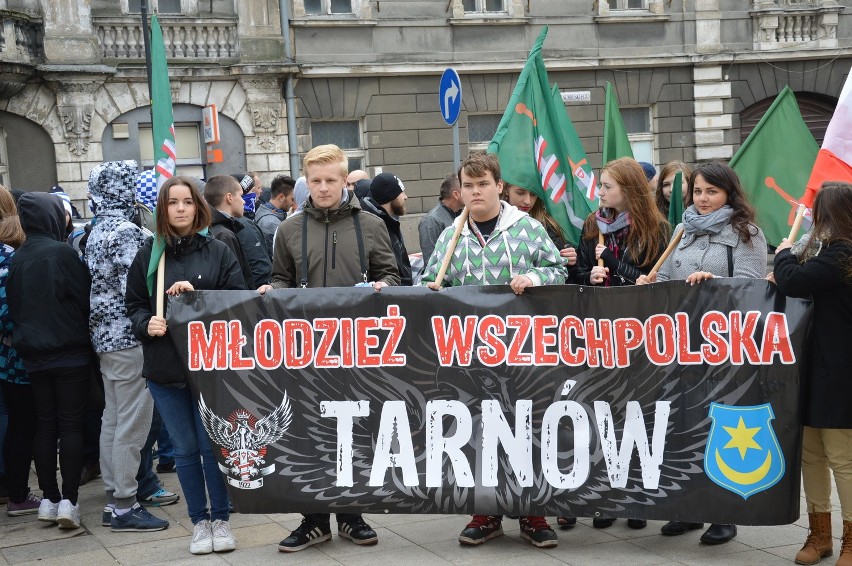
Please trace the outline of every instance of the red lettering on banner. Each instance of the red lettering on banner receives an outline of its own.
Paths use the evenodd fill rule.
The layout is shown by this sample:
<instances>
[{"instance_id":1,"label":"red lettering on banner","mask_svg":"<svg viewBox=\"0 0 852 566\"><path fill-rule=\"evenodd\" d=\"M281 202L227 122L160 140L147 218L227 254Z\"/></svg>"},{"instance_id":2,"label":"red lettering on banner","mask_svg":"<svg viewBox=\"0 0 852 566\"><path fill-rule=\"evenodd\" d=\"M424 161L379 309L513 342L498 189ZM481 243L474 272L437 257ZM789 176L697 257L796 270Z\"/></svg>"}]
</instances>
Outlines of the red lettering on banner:
<instances>
[{"instance_id":1,"label":"red lettering on banner","mask_svg":"<svg viewBox=\"0 0 852 566\"><path fill-rule=\"evenodd\" d=\"M728 356L729 344L719 333L728 333L728 319L724 314L718 311L711 311L703 314L700 325L702 334L709 343L702 344L701 349L703 357L705 362L712 365L719 365L725 362Z\"/></svg>"},{"instance_id":2,"label":"red lettering on banner","mask_svg":"<svg viewBox=\"0 0 852 566\"><path fill-rule=\"evenodd\" d=\"M612 324L610 320L604 319L592 319L588 318L584 320L585 326L587 358L589 367L601 367L610 368L614 367L614 362L612 338Z\"/></svg>"},{"instance_id":3,"label":"red lettering on banner","mask_svg":"<svg viewBox=\"0 0 852 566\"><path fill-rule=\"evenodd\" d=\"M546 350L550 346L555 346L557 343L557 335L546 332L546 329L558 326L558 320L556 316L549 315L547 316L537 316L533 317L533 339L532 343L535 365L549 365L553 366L558 364L559 359L557 354Z\"/></svg>"},{"instance_id":4,"label":"red lettering on banner","mask_svg":"<svg viewBox=\"0 0 852 566\"><path fill-rule=\"evenodd\" d=\"M340 324L341 362L341 366L349 368L354 367L353 329L353 323L352 319L345 318L347 319L341 319Z\"/></svg>"},{"instance_id":5,"label":"red lettering on banner","mask_svg":"<svg viewBox=\"0 0 852 566\"><path fill-rule=\"evenodd\" d=\"M315 330L323 333L317 343L317 348L314 360L314 366L320 368L332 368L340 366L340 357L331 355L331 348L337 335L340 319L331 318L325 319L315 319L313 325Z\"/></svg>"},{"instance_id":6,"label":"red lettering on banner","mask_svg":"<svg viewBox=\"0 0 852 566\"><path fill-rule=\"evenodd\" d=\"M506 328L504 320L500 317L496 315L486 315L481 320L478 326L478 338L486 345L477 347L477 359L484 365L491 367L499 365L503 363L505 359L507 350L504 342L498 337L505 336Z\"/></svg>"},{"instance_id":7,"label":"red lettering on banner","mask_svg":"<svg viewBox=\"0 0 852 566\"><path fill-rule=\"evenodd\" d=\"M630 366L629 352L641 346L643 339L643 326L641 322L634 318L622 318L614 321L615 362L617 367L621 368Z\"/></svg>"},{"instance_id":8,"label":"red lettering on banner","mask_svg":"<svg viewBox=\"0 0 852 566\"><path fill-rule=\"evenodd\" d=\"M738 311L732 311L730 314L730 343L731 349L730 360L732 364L741 365L744 363L743 352L750 364L759 364L761 360L759 353L757 344L754 336L761 312L757 311L750 311L744 315Z\"/></svg>"},{"instance_id":9,"label":"red lettering on banner","mask_svg":"<svg viewBox=\"0 0 852 566\"><path fill-rule=\"evenodd\" d=\"M371 353L371 349L376 348L380 345L379 337L368 332L381 326L378 318L358 318L355 322L355 358L357 367L380 367L380 356Z\"/></svg>"},{"instance_id":10,"label":"red lettering on banner","mask_svg":"<svg viewBox=\"0 0 852 566\"><path fill-rule=\"evenodd\" d=\"M189 361L188 368L192 371L202 370L207 371L227 369L227 354L226 321L211 321L209 340L204 323L197 321L190 321L188 325L188 343Z\"/></svg>"},{"instance_id":11,"label":"red lettering on banner","mask_svg":"<svg viewBox=\"0 0 852 566\"><path fill-rule=\"evenodd\" d=\"M678 339L678 362L683 365L693 365L700 364L702 361L700 352L695 352L690 350L690 337L689 318L686 313L679 312L675 314Z\"/></svg>"},{"instance_id":12,"label":"red lettering on banner","mask_svg":"<svg viewBox=\"0 0 852 566\"><path fill-rule=\"evenodd\" d=\"M649 360L656 365L668 365L675 359L676 353L674 338L675 327L673 319L669 315L661 314L657 314L648 318L645 324L645 346L646 354Z\"/></svg>"},{"instance_id":13,"label":"red lettering on banner","mask_svg":"<svg viewBox=\"0 0 852 566\"><path fill-rule=\"evenodd\" d=\"M473 339L476 332L477 316L466 316L463 329L460 317L454 315L450 317L448 328L444 317L436 316L432 317L432 326L439 363L443 366L452 366L454 358L458 360L458 365L466 367L470 365L473 351Z\"/></svg>"},{"instance_id":14,"label":"red lettering on banner","mask_svg":"<svg viewBox=\"0 0 852 566\"><path fill-rule=\"evenodd\" d=\"M284 321L285 363L286 367L292 369L300 369L306 367L311 363L313 352L313 332L309 321L298 319L289 319Z\"/></svg>"},{"instance_id":15,"label":"red lettering on banner","mask_svg":"<svg viewBox=\"0 0 852 566\"><path fill-rule=\"evenodd\" d=\"M406 324L405 318L400 316L400 310L398 305L389 305L387 311L387 317L381 318L381 328L389 331L389 333L381 354L381 364L384 366L400 366L405 365L407 359L405 354L398 354L396 351L401 341Z\"/></svg>"},{"instance_id":16,"label":"red lettering on banner","mask_svg":"<svg viewBox=\"0 0 852 566\"><path fill-rule=\"evenodd\" d=\"M585 349L579 348L571 350L571 332L579 340L585 340L584 327L580 319L572 315L563 318L559 328L560 348L560 355L563 362L569 366L579 366L584 364L586 359L586 353Z\"/></svg>"},{"instance_id":17,"label":"red lettering on banner","mask_svg":"<svg viewBox=\"0 0 852 566\"><path fill-rule=\"evenodd\" d=\"M276 321L268 319L264 319L256 324L254 334L255 358L258 366L266 370L273 370L280 367L283 357L282 332L280 324Z\"/></svg>"},{"instance_id":18,"label":"red lettering on banner","mask_svg":"<svg viewBox=\"0 0 852 566\"><path fill-rule=\"evenodd\" d=\"M530 332L531 321L529 316L525 315L511 315L507 317L507 327L517 329L510 342L506 365L529 365L532 358L530 354L521 353L523 346L527 340Z\"/></svg>"},{"instance_id":19,"label":"red lettering on banner","mask_svg":"<svg viewBox=\"0 0 852 566\"><path fill-rule=\"evenodd\" d=\"M782 313L772 312L768 314L764 327L764 334L762 348L762 361L765 365L773 363L773 358L777 353L782 364L791 364L795 363L795 357L790 340L789 331L787 324L787 317Z\"/></svg>"},{"instance_id":20,"label":"red lettering on banner","mask_svg":"<svg viewBox=\"0 0 852 566\"><path fill-rule=\"evenodd\" d=\"M242 348L247 343L247 339L242 333L242 324L240 320L233 320L228 323L230 334L228 348L229 368L235 370L252 369L256 366L253 358L244 358L242 355Z\"/></svg>"}]
</instances>

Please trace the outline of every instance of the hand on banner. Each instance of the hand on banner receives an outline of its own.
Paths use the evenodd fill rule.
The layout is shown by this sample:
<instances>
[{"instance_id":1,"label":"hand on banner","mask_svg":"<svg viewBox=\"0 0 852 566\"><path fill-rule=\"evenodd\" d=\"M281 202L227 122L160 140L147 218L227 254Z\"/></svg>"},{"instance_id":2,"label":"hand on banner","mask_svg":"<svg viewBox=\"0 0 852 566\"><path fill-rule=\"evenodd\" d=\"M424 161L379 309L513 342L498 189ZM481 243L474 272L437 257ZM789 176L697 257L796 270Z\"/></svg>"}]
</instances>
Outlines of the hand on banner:
<instances>
[{"instance_id":1,"label":"hand on banner","mask_svg":"<svg viewBox=\"0 0 852 566\"><path fill-rule=\"evenodd\" d=\"M179 296L183 292L195 291L193 285L187 281L177 281L170 287L166 290L166 294L174 296Z\"/></svg>"},{"instance_id":2,"label":"hand on banner","mask_svg":"<svg viewBox=\"0 0 852 566\"><path fill-rule=\"evenodd\" d=\"M436 291L440 291L441 287L437 282L433 281L432 282L428 282L426 286L430 289Z\"/></svg>"},{"instance_id":3,"label":"hand on banner","mask_svg":"<svg viewBox=\"0 0 852 566\"><path fill-rule=\"evenodd\" d=\"M607 246L603 244L597 244L595 248L595 257L596 259L600 259L602 254L607 248Z\"/></svg>"},{"instance_id":4,"label":"hand on banner","mask_svg":"<svg viewBox=\"0 0 852 566\"><path fill-rule=\"evenodd\" d=\"M560 251L560 256L566 259L566 264L569 266L574 266L577 261L577 253L575 248L567 246Z\"/></svg>"},{"instance_id":5,"label":"hand on banner","mask_svg":"<svg viewBox=\"0 0 852 566\"><path fill-rule=\"evenodd\" d=\"M597 266L593 266L590 274L590 278L591 284L595 285L603 283L607 276L609 271L609 268L599 266L595 265Z\"/></svg>"},{"instance_id":6,"label":"hand on banner","mask_svg":"<svg viewBox=\"0 0 852 566\"><path fill-rule=\"evenodd\" d=\"M698 271L691 274L686 278L686 282L691 286L697 283L700 283L705 280L714 278L713 274L709 272Z\"/></svg>"},{"instance_id":7,"label":"hand on banner","mask_svg":"<svg viewBox=\"0 0 852 566\"><path fill-rule=\"evenodd\" d=\"M775 279L774 272L770 272L766 277L765 279L770 282L774 284L778 284L777 283Z\"/></svg>"},{"instance_id":8,"label":"hand on banner","mask_svg":"<svg viewBox=\"0 0 852 566\"><path fill-rule=\"evenodd\" d=\"M776 248L776 254L781 251L792 247L792 242L787 238L783 238L780 243Z\"/></svg>"},{"instance_id":9,"label":"hand on banner","mask_svg":"<svg viewBox=\"0 0 852 566\"><path fill-rule=\"evenodd\" d=\"M264 285L261 285L257 290L257 291L260 295L264 295L267 291L274 289L271 285L267 284Z\"/></svg>"},{"instance_id":10,"label":"hand on banner","mask_svg":"<svg viewBox=\"0 0 852 566\"><path fill-rule=\"evenodd\" d=\"M521 295L526 288L534 286L533 282L528 276L524 275L517 275L512 278L510 283L510 287L516 295Z\"/></svg>"},{"instance_id":11,"label":"hand on banner","mask_svg":"<svg viewBox=\"0 0 852 566\"><path fill-rule=\"evenodd\" d=\"M385 282L377 281L376 282L372 282L372 285L375 291L379 292L383 287L387 287L387 285Z\"/></svg>"},{"instance_id":12,"label":"hand on banner","mask_svg":"<svg viewBox=\"0 0 852 566\"><path fill-rule=\"evenodd\" d=\"M167 328L166 321L163 317L155 316L150 317L148 324L147 331L150 336L164 336L166 332Z\"/></svg>"},{"instance_id":13,"label":"hand on banner","mask_svg":"<svg viewBox=\"0 0 852 566\"><path fill-rule=\"evenodd\" d=\"M640 275L636 282L637 285L642 285L654 283L657 281L657 275L654 271L648 275Z\"/></svg>"}]
</instances>

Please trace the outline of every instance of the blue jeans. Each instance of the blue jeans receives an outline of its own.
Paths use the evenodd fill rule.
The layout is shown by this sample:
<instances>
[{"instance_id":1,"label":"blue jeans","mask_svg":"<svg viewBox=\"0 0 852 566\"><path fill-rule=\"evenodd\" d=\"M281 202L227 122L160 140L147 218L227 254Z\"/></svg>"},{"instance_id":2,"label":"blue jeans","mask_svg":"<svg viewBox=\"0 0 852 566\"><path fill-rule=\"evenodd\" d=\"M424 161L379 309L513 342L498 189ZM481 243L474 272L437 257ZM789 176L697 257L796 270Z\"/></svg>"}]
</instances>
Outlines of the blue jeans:
<instances>
[{"instance_id":1,"label":"blue jeans","mask_svg":"<svg viewBox=\"0 0 852 566\"><path fill-rule=\"evenodd\" d=\"M161 488L159 480L153 468L153 448L162 427L162 419L155 405L153 412L151 427L149 431L147 439L141 451L140 466L136 476L137 486L137 496L142 499L148 498L155 493Z\"/></svg>"},{"instance_id":2,"label":"blue jeans","mask_svg":"<svg viewBox=\"0 0 852 566\"><path fill-rule=\"evenodd\" d=\"M157 438L157 448L158 464L160 465L172 463L174 462L174 449L166 426L162 426L159 434Z\"/></svg>"},{"instance_id":3,"label":"blue jeans","mask_svg":"<svg viewBox=\"0 0 852 566\"><path fill-rule=\"evenodd\" d=\"M157 408L170 433L173 444L177 475L187 503L189 517L194 525L205 519L214 521L218 519L228 520L230 503L224 480L212 452L210 440L203 426L198 408L188 387L169 387L157 384L148 380L148 386ZM208 495L211 504L208 512Z\"/></svg>"}]
</instances>

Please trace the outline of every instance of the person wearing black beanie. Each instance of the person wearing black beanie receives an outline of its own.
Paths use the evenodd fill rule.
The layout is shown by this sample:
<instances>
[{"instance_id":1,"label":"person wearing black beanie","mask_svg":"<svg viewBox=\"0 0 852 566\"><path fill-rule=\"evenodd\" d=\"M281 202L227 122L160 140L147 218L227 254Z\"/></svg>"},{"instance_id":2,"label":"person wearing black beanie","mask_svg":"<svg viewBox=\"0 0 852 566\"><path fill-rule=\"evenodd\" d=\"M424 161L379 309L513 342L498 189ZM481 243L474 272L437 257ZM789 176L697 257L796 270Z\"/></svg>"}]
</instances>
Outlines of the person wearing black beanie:
<instances>
[{"instance_id":1,"label":"person wearing black beanie","mask_svg":"<svg viewBox=\"0 0 852 566\"><path fill-rule=\"evenodd\" d=\"M406 213L405 204L406 197L402 181L396 176L390 173L381 173L374 178L370 185L370 195L360 200L364 210L374 214L383 220L387 228L400 274L401 281L400 285L409 286L413 284L412 270L401 231L399 217ZM358 187L356 182L356 192Z\"/></svg>"}]
</instances>

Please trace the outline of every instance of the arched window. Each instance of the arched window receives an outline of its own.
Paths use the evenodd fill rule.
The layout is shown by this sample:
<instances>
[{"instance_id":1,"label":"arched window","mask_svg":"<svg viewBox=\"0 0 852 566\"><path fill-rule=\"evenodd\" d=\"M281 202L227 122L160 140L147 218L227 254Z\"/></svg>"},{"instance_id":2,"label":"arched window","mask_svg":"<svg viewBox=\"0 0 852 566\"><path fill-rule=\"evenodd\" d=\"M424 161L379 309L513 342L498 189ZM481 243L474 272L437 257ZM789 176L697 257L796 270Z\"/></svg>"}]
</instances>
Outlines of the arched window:
<instances>
[{"instance_id":1,"label":"arched window","mask_svg":"<svg viewBox=\"0 0 852 566\"><path fill-rule=\"evenodd\" d=\"M825 132L834 112L838 99L825 95L808 92L797 92L795 95L803 118L814 137L818 145L822 145ZM741 144L745 140L774 101L775 97L771 97L758 102L740 112L740 122Z\"/></svg>"}]
</instances>

